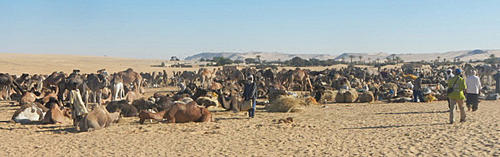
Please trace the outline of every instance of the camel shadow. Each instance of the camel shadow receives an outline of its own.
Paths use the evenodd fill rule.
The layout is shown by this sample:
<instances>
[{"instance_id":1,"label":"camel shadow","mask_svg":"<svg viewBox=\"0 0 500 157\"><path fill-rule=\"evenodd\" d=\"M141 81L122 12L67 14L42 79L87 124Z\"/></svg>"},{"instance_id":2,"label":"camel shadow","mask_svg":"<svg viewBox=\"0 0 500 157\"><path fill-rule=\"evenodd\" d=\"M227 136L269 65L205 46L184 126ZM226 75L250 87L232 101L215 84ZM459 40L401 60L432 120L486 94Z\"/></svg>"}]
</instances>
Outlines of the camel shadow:
<instances>
[{"instance_id":1,"label":"camel shadow","mask_svg":"<svg viewBox=\"0 0 500 157\"><path fill-rule=\"evenodd\" d=\"M218 121L223 120L221 121L228 120L238 120L245 119L249 119L249 117L230 117L224 118L220 117L222 118L214 118L215 121Z\"/></svg>"},{"instance_id":2,"label":"camel shadow","mask_svg":"<svg viewBox=\"0 0 500 157\"><path fill-rule=\"evenodd\" d=\"M0 130L10 130L8 131L17 130L27 130L30 128L10 128L0 127Z\"/></svg>"},{"instance_id":3,"label":"camel shadow","mask_svg":"<svg viewBox=\"0 0 500 157\"><path fill-rule=\"evenodd\" d=\"M11 123L11 121L0 121L0 123Z\"/></svg>"},{"instance_id":4,"label":"camel shadow","mask_svg":"<svg viewBox=\"0 0 500 157\"><path fill-rule=\"evenodd\" d=\"M402 112L386 113L374 113L377 115L392 115L407 114L425 114L440 113L449 113L449 111L447 110L445 111L430 111L424 112L426 111L418 112Z\"/></svg>"},{"instance_id":5,"label":"camel shadow","mask_svg":"<svg viewBox=\"0 0 500 157\"><path fill-rule=\"evenodd\" d=\"M364 127L346 128L341 128L341 130L356 130L373 129L377 129L394 128L411 127L426 126L430 126L445 125L449 123L432 123L430 124L421 124L403 125L395 125L377 126L370 126Z\"/></svg>"},{"instance_id":6,"label":"camel shadow","mask_svg":"<svg viewBox=\"0 0 500 157\"><path fill-rule=\"evenodd\" d=\"M55 126L52 126L48 127L42 127L42 129L48 129L46 130L39 130L35 132L41 133L45 133L49 132L57 134L66 133L78 133L78 129L77 131L76 128L70 127L62 128Z\"/></svg>"}]
</instances>

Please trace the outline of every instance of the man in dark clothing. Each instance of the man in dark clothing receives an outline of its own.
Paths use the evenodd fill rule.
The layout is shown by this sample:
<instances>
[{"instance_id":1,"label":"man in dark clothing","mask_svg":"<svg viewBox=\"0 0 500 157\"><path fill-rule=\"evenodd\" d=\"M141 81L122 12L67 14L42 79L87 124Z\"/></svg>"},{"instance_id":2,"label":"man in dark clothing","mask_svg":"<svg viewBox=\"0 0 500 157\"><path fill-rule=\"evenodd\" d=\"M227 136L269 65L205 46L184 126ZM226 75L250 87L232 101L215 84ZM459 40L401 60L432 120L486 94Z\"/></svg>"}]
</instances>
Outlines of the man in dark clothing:
<instances>
[{"instance_id":1,"label":"man in dark clothing","mask_svg":"<svg viewBox=\"0 0 500 157\"><path fill-rule=\"evenodd\" d=\"M496 87L495 92L500 94L500 68L494 76L494 78L496 82Z\"/></svg>"},{"instance_id":2,"label":"man in dark clothing","mask_svg":"<svg viewBox=\"0 0 500 157\"><path fill-rule=\"evenodd\" d=\"M415 84L413 90L413 102L424 102L422 90L422 79L424 76L423 74L419 74L421 75L415 80Z\"/></svg>"},{"instance_id":3,"label":"man in dark clothing","mask_svg":"<svg viewBox=\"0 0 500 157\"><path fill-rule=\"evenodd\" d=\"M252 108L249 110L248 111L249 117L254 118L255 114L256 106L256 102L257 88L256 81L254 81L254 79L253 75L250 75L248 78L248 82L246 83L244 87L244 91L243 96L245 101L251 101L252 105Z\"/></svg>"}]
</instances>

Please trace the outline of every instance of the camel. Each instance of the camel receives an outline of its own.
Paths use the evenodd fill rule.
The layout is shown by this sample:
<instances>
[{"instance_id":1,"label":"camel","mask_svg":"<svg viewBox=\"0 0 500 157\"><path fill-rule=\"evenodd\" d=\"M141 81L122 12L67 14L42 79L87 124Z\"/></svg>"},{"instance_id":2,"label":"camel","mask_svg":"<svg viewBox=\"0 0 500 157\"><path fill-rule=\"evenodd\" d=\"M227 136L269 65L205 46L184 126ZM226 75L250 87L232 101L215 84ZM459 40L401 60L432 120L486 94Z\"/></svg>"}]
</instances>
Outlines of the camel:
<instances>
[{"instance_id":1,"label":"camel","mask_svg":"<svg viewBox=\"0 0 500 157\"><path fill-rule=\"evenodd\" d=\"M88 89L87 85L84 80L82 75L79 74L74 72L67 78L60 82L59 81L58 88L59 88L58 93L58 100L60 101L64 101L64 94L65 90L71 91L74 90L78 89L81 93L83 98L83 100L88 100Z\"/></svg>"},{"instance_id":2,"label":"camel","mask_svg":"<svg viewBox=\"0 0 500 157\"><path fill-rule=\"evenodd\" d=\"M112 94L111 99L112 101L116 101L123 100L125 97L125 90L124 88L122 76L120 75L115 74L112 79L111 82L112 86L111 91Z\"/></svg>"},{"instance_id":3,"label":"camel","mask_svg":"<svg viewBox=\"0 0 500 157\"><path fill-rule=\"evenodd\" d=\"M139 122L140 124L144 124L144 121L149 119L150 120L152 119L158 121L162 121L164 116L165 115L167 110L162 110L162 111L155 113L148 111L141 111L139 114L140 121Z\"/></svg>"},{"instance_id":4,"label":"camel","mask_svg":"<svg viewBox=\"0 0 500 157\"><path fill-rule=\"evenodd\" d=\"M137 110L141 111L146 110L153 110L157 109L157 104L156 106L154 98L147 99L145 98L141 98L136 100L135 99L132 103L132 107L133 105Z\"/></svg>"},{"instance_id":5,"label":"camel","mask_svg":"<svg viewBox=\"0 0 500 157\"><path fill-rule=\"evenodd\" d=\"M196 122L208 122L212 120L211 113L205 107L201 107L197 105L195 101L192 101L187 103L183 102L177 102L170 107L164 116L164 118L167 118L167 122L170 123L175 123Z\"/></svg>"},{"instance_id":6,"label":"camel","mask_svg":"<svg viewBox=\"0 0 500 157\"><path fill-rule=\"evenodd\" d=\"M478 74L480 78L482 84L486 86L493 85L493 74L494 76L497 72L497 69L495 67L487 65L479 65L481 66L476 66L477 71L478 69Z\"/></svg>"},{"instance_id":7,"label":"camel","mask_svg":"<svg viewBox=\"0 0 500 157\"><path fill-rule=\"evenodd\" d=\"M311 92L313 90L312 85L309 76L305 70L299 69L297 67L297 69L293 71L291 69L290 71L286 73L286 84L289 90L292 88L296 80L300 82L300 85L303 91L306 91L308 88Z\"/></svg>"},{"instance_id":8,"label":"camel","mask_svg":"<svg viewBox=\"0 0 500 157\"><path fill-rule=\"evenodd\" d=\"M90 97L90 102L101 104L102 102L102 91L105 87L109 85L109 82L105 75L101 74L93 74L93 73L89 75L88 74L86 82L89 89ZM85 99L85 103L87 103L89 102L88 98L86 101Z\"/></svg>"},{"instance_id":9,"label":"camel","mask_svg":"<svg viewBox=\"0 0 500 157\"><path fill-rule=\"evenodd\" d=\"M136 92L134 91L128 91L125 97L125 100L130 104L132 104L134 101L139 99L143 97L142 96Z\"/></svg>"},{"instance_id":10,"label":"camel","mask_svg":"<svg viewBox=\"0 0 500 157\"><path fill-rule=\"evenodd\" d=\"M122 115L125 117L133 117L138 115L138 110L134 106L129 104L126 100L121 100L123 101L113 101L107 104L106 107L107 111L111 112L115 112L119 110L121 111L121 115Z\"/></svg>"},{"instance_id":11,"label":"camel","mask_svg":"<svg viewBox=\"0 0 500 157\"><path fill-rule=\"evenodd\" d=\"M201 82L202 87L206 87L206 84L210 84L212 82L210 82L213 77L214 72L215 74L215 69L214 71L210 71L209 69L204 68L200 68L197 75L198 75L199 79Z\"/></svg>"},{"instance_id":12,"label":"camel","mask_svg":"<svg viewBox=\"0 0 500 157\"><path fill-rule=\"evenodd\" d=\"M50 110L46 113L43 120L42 121L43 124L47 124L66 123L70 123L72 118L71 117L71 110L68 108L61 109L58 102L56 98L51 98L50 101L44 106L50 106Z\"/></svg>"},{"instance_id":13,"label":"camel","mask_svg":"<svg viewBox=\"0 0 500 157\"><path fill-rule=\"evenodd\" d=\"M40 97L36 96L33 92L23 92L23 94L19 102L19 103L21 106L27 104L33 103Z\"/></svg>"},{"instance_id":14,"label":"camel","mask_svg":"<svg viewBox=\"0 0 500 157\"><path fill-rule=\"evenodd\" d=\"M0 90L4 90L6 94L6 100L11 100L11 97L10 97L12 93L11 94L12 89L14 89L16 92L21 93L22 89L20 85L16 82L14 80L9 74L5 73L0 73ZM13 86L14 88L12 88Z\"/></svg>"},{"instance_id":15,"label":"camel","mask_svg":"<svg viewBox=\"0 0 500 157\"><path fill-rule=\"evenodd\" d=\"M38 105L34 103L30 103L32 104L26 104L22 106L21 107L21 108L15 111L11 119L15 122L17 123L26 124L35 123L41 121L43 118L45 113L41 107L41 105Z\"/></svg>"},{"instance_id":16,"label":"camel","mask_svg":"<svg viewBox=\"0 0 500 157\"><path fill-rule=\"evenodd\" d=\"M96 130L104 128L109 126L113 123L117 123L119 121L120 117L120 110L116 111L117 112L109 113L103 105L98 105L94 110L90 112L81 119L78 126L80 132L83 132Z\"/></svg>"},{"instance_id":17,"label":"camel","mask_svg":"<svg viewBox=\"0 0 500 157\"><path fill-rule=\"evenodd\" d=\"M195 72L191 71L185 71L180 74L180 78L186 83L192 83L196 80L197 76Z\"/></svg>"},{"instance_id":18,"label":"camel","mask_svg":"<svg viewBox=\"0 0 500 157\"><path fill-rule=\"evenodd\" d=\"M49 89L51 86L56 87L55 93L59 93L59 86L58 88L59 83L64 81L67 75L62 72L53 72L52 74L48 76L44 81L43 79L42 85L43 83L43 88L45 88Z\"/></svg>"},{"instance_id":19,"label":"camel","mask_svg":"<svg viewBox=\"0 0 500 157\"><path fill-rule=\"evenodd\" d=\"M140 92L141 87L142 83L141 85L142 78L140 74L132 70L134 69L131 68L127 69L127 70L116 73L115 75L119 75L122 79L123 81L121 82L125 85L129 85L131 84L135 87L133 88L139 92Z\"/></svg>"}]
</instances>

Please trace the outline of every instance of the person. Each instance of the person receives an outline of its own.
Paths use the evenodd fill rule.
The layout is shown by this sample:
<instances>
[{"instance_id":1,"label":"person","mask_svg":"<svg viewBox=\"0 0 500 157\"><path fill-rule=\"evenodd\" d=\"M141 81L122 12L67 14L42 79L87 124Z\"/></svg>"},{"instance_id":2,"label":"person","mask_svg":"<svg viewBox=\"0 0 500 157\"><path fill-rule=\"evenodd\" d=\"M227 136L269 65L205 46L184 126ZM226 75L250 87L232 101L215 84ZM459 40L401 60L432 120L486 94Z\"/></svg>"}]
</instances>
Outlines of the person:
<instances>
[{"instance_id":1,"label":"person","mask_svg":"<svg viewBox=\"0 0 500 157\"><path fill-rule=\"evenodd\" d=\"M254 81L254 79L253 75L250 75L248 78L248 82L246 83L244 87L244 91L243 96L245 101L251 101L251 105L252 105L251 109L248 110L248 114L250 118L254 118L255 114L256 106L256 102L257 88L256 81Z\"/></svg>"},{"instance_id":2,"label":"person","mask_svg":"<svg viewBox=\"0 0 500 157\"><path fill-rule=\"evenodd\" d=\"M453 124L454 120L454 113L455 105L458 104L458 107L460 111L460 122L465 122L466 114L465 115L464 104L465 96L463 91L467 88L467 87L464 80L461 76L461 69L455 69L454 73L454 77L449 79L448 82L448 86L449 90L451 87L452 91L452 92L448 94L449 103L450 111L450 124Z\"/></svg>"},{"instance_id":3,"label":"person","mask_svg":"<svg viewBox=\"0 0 500 157\"><path fill-rule=\"evenodd\" d=\"M451 69L447 69L446 74L446 80L450 80L449 79L454 77L454 74L453 74Z\"/></svg>"},{"instance_id":4,"label":"person","mask_svg":"<svg viewBox=\"0 0 500 157\"><path fill-rule=\"evenodd\" d=\"M494 76L494 77L496 84L495 92L500 94L500 70L499 68L497 72Z\"/></svg>"},{"instance_id":5,"label":"person","mask_svg":"<svg viewBox=\"0 0 500 157\"><path fill-rule=\"evenodd\" d=\"M469 111L475 111L478 109L479 97L481 87L481 83L479 78L476 74L476 72L474 69L472 72L471 70L471 75L467 76L466 81L466 105Z\"/></svg>"},{"instance_id":6,"label":"person","mask_svg":"<svg viewBox=\"0 0 500 157\"><path fill-rule=\"evenodd\" d=\"M415 80L415 84L413 90L413 102L424 102L422 90L422 78L425 76L422 74L420 74L418 78Z\"/></svg>"}]
</instances>

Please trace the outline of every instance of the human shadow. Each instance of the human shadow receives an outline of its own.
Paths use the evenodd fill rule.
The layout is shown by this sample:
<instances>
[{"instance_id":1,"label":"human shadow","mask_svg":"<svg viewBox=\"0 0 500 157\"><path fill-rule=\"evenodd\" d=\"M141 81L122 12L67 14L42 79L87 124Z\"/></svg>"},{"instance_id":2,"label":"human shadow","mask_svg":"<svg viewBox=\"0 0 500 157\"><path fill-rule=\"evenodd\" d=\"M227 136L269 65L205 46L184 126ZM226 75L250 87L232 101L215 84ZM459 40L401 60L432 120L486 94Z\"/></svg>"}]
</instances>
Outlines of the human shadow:
<instances>
[{"instance_id":1,"label":"human shadow","mask_svg":"<svg viewBox=\"0 0 500 157\"><path fill-rule=\"evenodd\" d=\"M425 114L440 113L449 113L449 111L447 110L445 111L429 111L413 112L401 112L385 113L374 113L377 115L382 115L380 114L388 115L392 115L407 114Z\"/></svg>"},{"instance_id":2,"label":"human shadow","mask_svg":"<svg viewBox=\"0 0 500 157\"><path fill-rule=\"evenodd\" d=\"M445 125L448 123L432 123L430 124L419 124L403 125L394 125L378 126L373 126L361 127L347 128L343 128L340 130L352 130L375 129L393 128L410 127L427 126L434 126L441 125Z\"/></svg>"}]
</instances>

